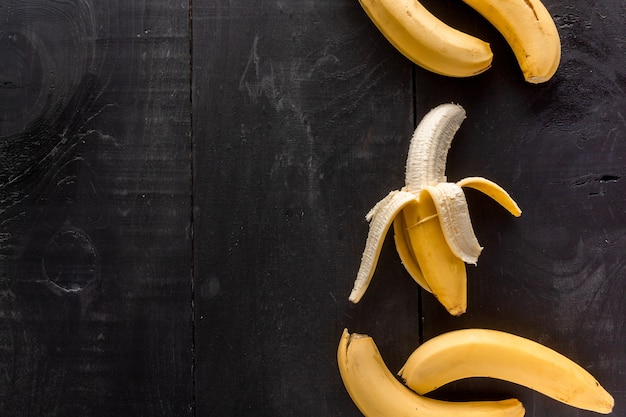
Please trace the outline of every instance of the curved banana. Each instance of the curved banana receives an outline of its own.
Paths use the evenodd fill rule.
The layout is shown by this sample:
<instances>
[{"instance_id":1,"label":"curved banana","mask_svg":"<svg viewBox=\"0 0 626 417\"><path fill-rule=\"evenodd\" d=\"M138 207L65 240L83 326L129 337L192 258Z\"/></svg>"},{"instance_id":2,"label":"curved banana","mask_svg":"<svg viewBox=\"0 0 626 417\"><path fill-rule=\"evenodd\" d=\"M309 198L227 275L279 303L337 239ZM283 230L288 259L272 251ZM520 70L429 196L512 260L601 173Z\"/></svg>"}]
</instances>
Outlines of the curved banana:
<instances>
[{"instance_id":1,"label":"curved banana","mask_svg":"<svg viewBox=\"0 0 626 417\"><path fill-rule=\"evenodd\" d=\"M478 74L486 70L490 67L493 57L489 44L477 38L452 28L437 18L416 0L359 0L363 9L380 31L396 49L416 64L432 72L447 76L458 77L466 77Z\"/></svg>"},{"instance_id":2,"label":"curved banana","mask_svg":"<svg viewBox=\"0 0 626 417\"><path fill-rule=\"evenodd\" d=\"M574 407L606 414L611 412L614 404L613 397L584 369L563 355L534 341L504 332L486 329L466 329L450 332L434 337L421 345L412 353L399 373L409 387L421 395L427 393L450 382L469 377L491 377L519 384L535 390L554 399Z\"/></svg>"},{"instance_id":3,"label":"curved banana","mask_svg":"<svg viewBox=\"0 0 626 417\"><path fill-rule=\"evenodd\" d=\"M382 244L388 229L393 222L396 248L404 266L416 282L423 288L432 293L451 314L460 315L466 311L467 298L465 262L475 264L482 249L477 240L472 226L463 187L473 188L491 197L516 217L522 212L509 194L496 184L482 177L469 177L456 183L446 182L445 171L447 154L454 136L465 118L465 111L461 106L454 104L441 104L426 114L415 130L409 148L406 167L405 186L400 190L393 191L376 205L366 216L371 225L357 276L349 300L357 303L365 292L374 272Z\"/></svg>"},{"instance_id":4,"label":"curved banana","mask_svg":"<svg viewBox=\"0 0 626 417\"><path fill-rule=\"evenodd\" d=\"M450 417L455 416L462 417L522 417L525 411L523 406L517 399L508 399L499 401L447 402L420 396L403 385L389 370L385 364L372 338L366 335L350 334L346 328L342 334L337 353L337 358L339 370L346 389L355 404L366 417L408 417L412 416L427 417Z\"/></svg>"},{"instance_id":5,"label":"curved banana","mask_svg":"<svg viewBox=\"0 0 626 417\"><path fill-rule=\"evenodd\" d=\"M559 34L553 18L540 0L462 0L479 13L493 25L504 37L513 51L526 81L530 83L541 83L550 79L555 73L560 62L561 54L561 46Z\"/></svg>"},{"instance_id":6,"label":"curved banana","mask_svg":"<svg viewBox=\"0 0 626 417\"><path fill-rule=\"evenodd\" d=\"M448 152L451 146L452 140L466 117L466 113L462 106L451 103L445 103L434 108L423 117L416 128L411 139L408 151L405 174L405 189L410 192L418 193L425 186L433 186L446 181L445 172Z\"/></svg>"}]
</instances>

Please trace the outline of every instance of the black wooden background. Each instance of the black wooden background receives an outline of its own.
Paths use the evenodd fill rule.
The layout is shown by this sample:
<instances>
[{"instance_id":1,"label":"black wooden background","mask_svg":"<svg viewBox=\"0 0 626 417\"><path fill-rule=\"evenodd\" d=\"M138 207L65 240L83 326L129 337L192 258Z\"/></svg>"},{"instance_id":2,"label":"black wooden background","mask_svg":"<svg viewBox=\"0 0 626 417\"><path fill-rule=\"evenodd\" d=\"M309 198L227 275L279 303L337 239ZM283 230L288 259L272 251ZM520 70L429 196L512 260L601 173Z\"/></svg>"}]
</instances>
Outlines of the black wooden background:
<instances>
[{"instance_id":1,"label":"black wooden background","mask_svg":"<svg viewBox=\"0 0 626 417\"><path fill-rule=\"evenodd\" d=\"M569 356L590 371L616 398L615 416L626 414L626 167L626 7L622 0L544 0L559 27L563 48L562 65L550 83L525 85L511 51L498 33L459 0L423 1L432 11L452 25L490 41L496 58L490 71L471 79L446 79L413 66L380 35L355 0L65 0L0 0L0 416L39 416L334 416L360 416L344 389L335 364L336 347L343 328L372 335L391 369L396 371L420 342L448 330L467 327L493 327L537 340ZM388 238L370 289L358 306L347 301L367 234L366 212L390 190L402 187L407 148L414 125L432 106L451 101L464 105L468 114L448 157L448 178L453 181L472 175L489 177L508 190L524 210L521 219L512 218L487 197L467 191L476 234L485 249L476 267L469 267L469 307L464 317L451 317L409 278ZM498 381L476 380L455 383L436 394L449 399L518 397L525 403L528 416L591 416L524 388Z\"/></svg>"}]
</instances>

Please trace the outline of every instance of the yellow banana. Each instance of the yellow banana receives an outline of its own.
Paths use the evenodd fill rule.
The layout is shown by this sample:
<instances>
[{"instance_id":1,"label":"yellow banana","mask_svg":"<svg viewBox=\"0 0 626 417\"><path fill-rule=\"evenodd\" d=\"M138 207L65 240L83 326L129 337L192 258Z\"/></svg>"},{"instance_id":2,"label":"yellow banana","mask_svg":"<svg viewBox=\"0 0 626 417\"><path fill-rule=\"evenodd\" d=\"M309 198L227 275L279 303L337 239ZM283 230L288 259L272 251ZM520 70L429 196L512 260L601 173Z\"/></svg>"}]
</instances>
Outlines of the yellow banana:
<instances>
[{"instance_id":1,"label":"yellow banana","mask_svg":"<svg viewBox=\"0 0 626 417\"><path fill-rule=\"evenodd\" d=\"M410 244L410 238L408 234L408 229L404 220L404 215L398 215L393 219L394 236L394 240L397 251L402 263L407 271L416 282L425 290L432 293L430 287L426 281ZM408 211L407 207L403 212Z\"/></svg>"},{"instance_id":2,"label":"yellow banana","mask_svg":"<svg viewBox=\"0 0 626 417\"><path fill-rule=\"evenodd\" d=\"M513 51L526 81L533 83L541 83L550 79L555 73L559 65L561 54L561 45L559 35L554 20L544 5L540 0L462 0L489 21L504 37Z\"/></svg>"},{"instance_id":3,"label":"yellow banana","mask_svg":"<svg viewBox=\"0 0 626 417\"><path fill-rule=\"evenodd\" d=\"M478 74L488 69L491 65L493 55L488 43L451 27L433 15L417 0L360 0L361 6L383 35L404 55L416 64L432 72L453 77L466 77ZM557 70L560 61L561 45L557 28L550 14L540 0L462 0L483 16L501 33L512 48L526 81L533 83L540 83L549 80Z\"/></svg>"},{"instance_id":4,"label":"yellow banana","mask_svg":"<svg viewBox=\"0 0 626 417\"><path fill-rule=\"evenodd\" d=\"M554 399L578 408L606 414L611 412L614 404L613 397L598 383L594 377L577 364L561 354L534 341L504 332L486 329L466 329L450 332L434 337L421 345L412 353L399 373L409 387L420 394L426 394L450 382L469 377L488 377L500 379L526 386Z\"/></svg>"},{"instance_id":5,"label":"yellow banana","mask_svg":"<svg viewBox=\"0 0 626 417\"><path fill-rule=\"evenodd\" d=\"M480 177L469 177L456 183L446 182L445 169L447 154L454 136L466 116L464 109L457 104L443 104L429 111L416 128L409 147L406 167L405 186L400 190L392 191L371 210L366 217L371 224L360 266L349 299L356 304L365 292L373 275L382 243L389 228L393 222L396 248L404 266L416 282L423 288L432 293L451 314L459 315L465 312L467 303L466 276L465 263L476 263L482 249L479 244L474 233L462 187L471 187L488 195L517 217L522 213L514 200L499 185Z\"/></svg>"},{"instance_id":6,"label":"yellow banana","mask_svg":"<svg viewBox=\"0 0 626 417\"><path fill-rule=\"evenodd\" d=\"M389 370L385 364L372 338L366 335L350 334L346 328L341 337L337 353L337 358L340 374L346 389L355 404L365 417L481 417L522 417L525 411L523 405L516 399L509 399L498 401L447 402L420 396L402 384Z\"/></svg>"},{"instance_id":7,"label":"yellow banana","mask_svg":"<svg viewBox=\"0 0 626 417\"><path fill-rule=\"evenodd\" d=\"M452 28L434 16L416 0L360 0L361 5L366 13L391 44L409 59L418 65L430 71L443 75L455 77L466 77L478 74L486 70L490 67L493 57L489 44L477 38Z\"/></svg>"}]
</instances>

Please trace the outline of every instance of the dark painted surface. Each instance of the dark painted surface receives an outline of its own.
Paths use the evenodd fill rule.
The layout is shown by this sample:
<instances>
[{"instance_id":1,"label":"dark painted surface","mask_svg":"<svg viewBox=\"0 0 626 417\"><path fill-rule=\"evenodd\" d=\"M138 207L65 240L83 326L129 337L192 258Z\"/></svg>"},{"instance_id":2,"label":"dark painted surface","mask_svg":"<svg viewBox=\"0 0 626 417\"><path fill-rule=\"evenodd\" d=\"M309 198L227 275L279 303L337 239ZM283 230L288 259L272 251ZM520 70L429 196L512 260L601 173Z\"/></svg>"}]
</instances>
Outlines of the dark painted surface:
<instances>
[{"instance_id":1,"label":"dark painted surface","mask_svg":"<svg viewBox=\"0 0 626 417\"><path fill-rule=\"evenodd\" d=\"M403 173L392 167L403 166L405 135L412 127L411 68L379 39L357 4L350 2L285 2L242 1L225 3L197 2L194 7L194 75L195 211L197 400L198 415L258 416L263 415L355 415L356 411L347 397L336 368L335 353L340 331L346 324L367 331L375 330L377 318L388 323L394 316L410 318L390 332L378 332L389 340L400 335L415 337L419 327L417 304L401 297L401 288L409 284L401 279L393 290L398 298L376 297L377 307L367 302L353 310L346 302L367 231L362 217L389 184L401 180Z\"/></svg>"},{"instance_id":2,"label":"dark painted surface","mask_svg":"<svg viewBox=\"0 0 626 417\"><path fill-rule=\"evenodd\" d=\"M510 50L498 33L467 7L454 1L428 2L429 7L452 24L491 41L496 56L492 69L477 78L461 80L440 77L413 67L392 48L376 30L355 1L255 2L194 2L194 79L195 195L197 406L199 415L234 415L241 416L360 415L344 391L336 369L335 350L342 327L372 335L391 369L398 369L419 342L450 329L474 326L498 328L536 339L566 354L590 370L616 397L615 416L625 413L623 384L626 371L624 320L624 178L625 44L621 33L626 17L623 2L607 0L598 3L546 1L559 27L563 42L563 65L554 80L542 86L526 85ZM485 196L467 192L476 232L485 249L477 267L469 267L469 312L461 318L449 317L429 294L421 294L400 263L389 238L370 288L358 306L347 301L368 230L363 215L389 191L402 186L407 147L414 123L431 107L450 100L462 104L469 114L450 151L448 175L452 181L473 175L487 176L509 190L525 211L520 219L512 218ZM525 401L528 416L593 415L566 406L522 388L490 380L455 384L438 394L443 398L490 398L517 395Z\"/></svg>"},{"instance_id":3,"label":"dark painted surface","mask_svg":"<svg viewBox=\"0 0 626 417\"><path fill-rule=\"evenodd\" d=\"M424 337L429 338L447 330L464 327L495 327L537 340L565 354L590 371L616 398L615 416L626 411L624 384L626 380L625 274L626 220L626 141L626 50L621 28L626 22L626 10L622 2L546 2L559 28L563 49L561 65L555 77L547 85L527 86L508 73L515 68L502 68L502 59L510 59L504 43L494 41L494 54L501 57L490 72L481 76L474 93L465 82L446 82L424 73L417 76L418 112L443 99L457 100L468 107L468 118L452 148L449 160L449 179L455 180L471 175L486 176L504 186L516 199L524 212L519 219L512 218L485 197L477 194L470 195L470 209L478 238L485 248L477 267L469 267L469 288L468 313L459 319L448 318L432 298L424 295ZM491 383L478 386L475 391L504 389L523 399L530 415L590 415L594 413L573 410L526 389ZM450 390L455 395L470 391L470 385L463 382Z\"/></svg>"},{"instance_id":4,"label":"dark painted surface","mask_svg":"<svg viewBox=\"0 0 626 417\"><path fill-rule=\"evenodd\" d=\"M191 316L190 149L188 8L186 2L158 1L31 1L0 1L0 193L0 416L191 416L192 396Z\"/></svg>"},{"instance_id":5,"label":"dark painted surface","mask_svg":"<svg viewBox=\"0 0 626 417\"><path fill-rule=\"evenodd\" d=\"M424 2L445 20L491 42L496 56L492 69L476 78L462 80L439 77L411 65L377 32L356 1L88 1L0 1L0 159L0 416L104 416L359 416L340 380L334 357L342 328L373 335L391 370L398 369L419 342L449 330L466 327L493 327L529 337L557 349L590 370L616 398L615 416L625 414L624 292L626 111L625 8L620 0L546 2L559 27L563 45L562 65L552 82L537 86L524 84L511 52L500 36L469 8L452 0ZM408 142L415 123L429 108L446 101L462 103L469 115L454 141L448 160L449 180L480 174L506 187L524 210L521 219L512 218L486 197L468 191L470 209L479 241L485 248L477 266L469 268L469 308L464 317L452 318L407 276L388 238L371 286L358 306L347 301L367 234L366 212L391 190L402 186ZM525 402L528 416L592 416L511 384L483 380L453 384L436 395L454 399L517 396Z\"/></svg>"}]
</instances>

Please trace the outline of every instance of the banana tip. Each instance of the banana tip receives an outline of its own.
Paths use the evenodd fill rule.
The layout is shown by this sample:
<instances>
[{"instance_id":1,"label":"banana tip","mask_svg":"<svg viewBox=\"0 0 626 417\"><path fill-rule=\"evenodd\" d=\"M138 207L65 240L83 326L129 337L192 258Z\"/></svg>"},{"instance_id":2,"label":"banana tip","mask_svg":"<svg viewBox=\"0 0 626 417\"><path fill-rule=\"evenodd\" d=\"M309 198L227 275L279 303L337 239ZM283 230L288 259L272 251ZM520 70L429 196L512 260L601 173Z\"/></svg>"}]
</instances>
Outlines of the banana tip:
<instances>
[{"instance_id":1,"label":"banana tip","mask_svg":"<svg viewBox=\"0 0 626 417\"><path fill-rule=\"evenodd\" d=\"M362 298L363 292L362 290L355 288L351 291L351 292L348 298L350 302L354 303L352 304L357 304L360 300Z\"/></svg>"},{"instance_id":2,"label":"banana tip","mask_svg":"<svg viewBox=\"0 0 626 417\"><path fill-rule=\"evenodd\" d=\"M553 74L541 75L529 74L525 74L525 81L531 84L539 84L544 83L548 81L552 78Z\"/></svg>"},{"instance_id":3,"label":"banana tip","mask_svg":"<svg viewBox=\"0 0 626 417\"><path fill-rule=\"evenodd\" d=\"M466 308L461 306L451 306L453 307L448 307L447 310L452 316L456 316L457 317L462 315L466 312Z\"/></svg>"},{"instance_id":4,"label":"banana tip","mask_svg":"<svg viewBox=\"0 0 626 417\"><path fill-rule=\"evenodd\" d=\"M605 389L605 399L603 403L598 408L598 412L604 414L608 414L612 413L614 406L614 399L611 394L609 394Z\"/></svg>"}]
</instances>

